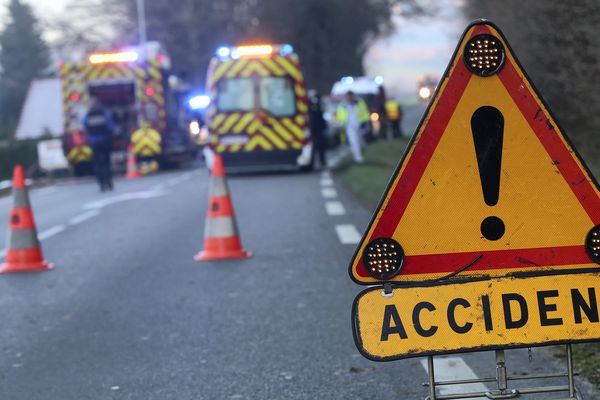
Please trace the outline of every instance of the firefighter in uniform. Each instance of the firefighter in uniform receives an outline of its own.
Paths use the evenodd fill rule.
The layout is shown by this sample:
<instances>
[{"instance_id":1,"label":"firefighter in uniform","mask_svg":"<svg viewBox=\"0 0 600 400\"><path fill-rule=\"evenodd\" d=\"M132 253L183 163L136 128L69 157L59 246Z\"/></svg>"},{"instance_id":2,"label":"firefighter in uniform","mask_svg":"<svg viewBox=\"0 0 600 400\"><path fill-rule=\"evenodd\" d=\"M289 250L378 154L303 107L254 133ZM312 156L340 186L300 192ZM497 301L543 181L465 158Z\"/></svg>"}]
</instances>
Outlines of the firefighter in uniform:
<instances>
[{"instance_id":1,"label":"firefighter in uniform","mask_svg":"<svg viewBox=\"0 0 600 400\"><path fill-rule=\"evenodd\" d=\"M111 164L110 156L112 148L112 140L115 127L113 119L109 110L105 108L98 99L93 99L92 104L84 119L84 125L87 135L89 144L92 148L93 152L93 161L94 171L99 184L101 191L112 190L113 188Z\"/></svg>"},{"instance_id":2,"label":"firefighter in uniform","mask_svg":"<svg viewBox=\"0 0 600 400\"><path fill-rule=\"evenodd\" d=\"M344 101L338 106L336 114L336 119L341 123L345 125L347 138L354 160L359 163L363 163L362 146L362 133L369 128L370 117L368 108L364 100L357 97L352 91L348 91Z\"/></svg>"}]
</instances>

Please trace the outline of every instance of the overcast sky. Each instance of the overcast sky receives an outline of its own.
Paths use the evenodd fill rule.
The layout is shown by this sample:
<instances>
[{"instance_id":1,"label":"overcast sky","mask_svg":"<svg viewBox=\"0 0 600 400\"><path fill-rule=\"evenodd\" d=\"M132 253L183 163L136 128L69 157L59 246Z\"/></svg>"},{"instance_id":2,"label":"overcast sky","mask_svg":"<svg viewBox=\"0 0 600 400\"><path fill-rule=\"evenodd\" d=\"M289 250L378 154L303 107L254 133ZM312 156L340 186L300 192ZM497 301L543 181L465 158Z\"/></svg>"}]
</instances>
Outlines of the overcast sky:
<instances>
[{"instance_id":1,"label":"overcast sky","mask_svg":"<svg viewBox=\"0 0 600 400\"><path fill-rule=\"evenodd\" d=\"M366 73L372 76L381 75L386 83L388 91L401 98L410 98L416 95L418 78L429 75L439 78L443 73L451 57L461 35L467 24L460 12L461 0L438 0L439 11L435 16L406 20L408 19L396 18L397 31L389 37L379 39L370 48L365 58L365 65Z\"/></svg>"},{"instance_id":2,"label":"overcast sky","mask_svg":"<svg viewBox=\"0 0 600 400\"><path fill-rule=\"evenodd\" d=\"M377 40L369 50L365 59L365 68L368 75L374 76L379 75L383 76L390 93L401 98L414 98L416 91L417 79L425 75L433 75L439 78L447 65L461 33L466 24L461 15L459 10L462 0L439 0L437 4L439 8L439 13L433 17L424 17L408 20L396 17L397 32L388 37ZM50 20L64 11L66 0L23 0L33 6L37 16L43 21ZM6 13L6 5L9 0L0 0L0 29L3 25L2 20Z\"/></svg>"},{"instance_id":3,"label":"overcast sky","mask_svg":"<svg viewBox=\"0 0 600 400\"><path fill-rule=\"evenodd\" d=\"M59 13L64 10L64 6L67 0L23 0L23 2L27 3L33 6L37 16L41 18L51 17ZM9 0L0 0L0 4L3 6L0 9L0 15L4 16L6 12L6 6L9 2Z\"/></svg>"}]
</instances>

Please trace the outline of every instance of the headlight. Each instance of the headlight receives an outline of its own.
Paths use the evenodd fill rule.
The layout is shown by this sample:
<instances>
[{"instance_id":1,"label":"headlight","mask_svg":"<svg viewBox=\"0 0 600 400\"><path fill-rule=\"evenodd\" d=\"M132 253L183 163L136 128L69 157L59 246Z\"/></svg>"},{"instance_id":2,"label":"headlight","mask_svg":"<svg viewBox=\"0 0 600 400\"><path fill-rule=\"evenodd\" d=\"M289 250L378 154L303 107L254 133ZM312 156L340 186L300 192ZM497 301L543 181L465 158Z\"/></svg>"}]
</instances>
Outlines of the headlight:
<instances>
[{"instance_id":1,"label":"headlight","mask_svg":"<svg viewBox=\"0 0 600 400\"><path fill-rule=\"evenodd\" d=\"M431 95L431 89L430 89L427 87L421 87L418 93L420 98L423 99L428 99Z\"/></svg>"},{"instance_id":2,"label":"headlight","mask_svg":"<svg viewBox=\"0 0 600 400\"><path fill-rule=\"evenodd\" d=\"M199 122L197 121L191 121L189 125L189 130L192 135L198 135L200 132L201 131Z\"/></svg>"},{"instance_id":3,"label":"headlight","mask_svg":"<svg viewBox=\"0 0 600 400\"><path fill-rule=\"evenodd\" d=\"M376 122L379 121L379 114L377 113L371 113L370 117L372 122Z\"/></svg>"}]
</instances>

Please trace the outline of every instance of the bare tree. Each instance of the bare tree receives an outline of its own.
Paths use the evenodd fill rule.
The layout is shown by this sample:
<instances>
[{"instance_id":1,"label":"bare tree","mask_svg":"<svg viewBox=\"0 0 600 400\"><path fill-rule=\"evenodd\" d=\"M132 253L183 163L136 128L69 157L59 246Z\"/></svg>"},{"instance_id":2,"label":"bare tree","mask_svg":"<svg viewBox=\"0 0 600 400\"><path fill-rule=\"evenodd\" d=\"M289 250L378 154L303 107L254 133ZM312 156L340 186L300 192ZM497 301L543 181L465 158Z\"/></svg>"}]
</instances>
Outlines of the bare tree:
<instances>
[{"instance_id":1,"label":"bare tree","mask_svg":"<svg viewBox=\"0 0 600 400\"><path fill-rule=\"evenodd\" d=\"M305 66L307 78L312 85L326 91L339 76L347 74L357 75L362 73L362 57L370 40L391 28L391 6L399 2L395 0L225 0L178 0L147 0L146 13L149 40L161 40L171 54L175 65L184 70L199 84L203 83L210 58L218 46L263 41L293 44L299 52ZM109 15L116 37L134 42L136 37L135 24L137 11L134 0L78 0L76 9L87 11L88 15L94 14L92 19L86 24L90 29L76 29L77 34L70 36L78 41L80 37L91 43L96 42L98 27L108 25L96 21ZM407 4L416 4L416 0L402 0ZM107 10L103 15L102 6Z\"/></svg>"},{"instance_id":2,"label":"bare tree","mask_svg":"<svg viewBox=\"0 0 600 400\"><path fill-rule=\"evenodd\" d=\"M577 146L589 163L596 163L600 149L600 103L600 49L597 32L600 25L600 3L596 0L565 1L561 0L506 0L501 2L490 0L467 0L464 10L469 17L474 18L484 17L496 22L506 35L520 60L561 124L575 141Z\"/></svg>"}]
</instances>

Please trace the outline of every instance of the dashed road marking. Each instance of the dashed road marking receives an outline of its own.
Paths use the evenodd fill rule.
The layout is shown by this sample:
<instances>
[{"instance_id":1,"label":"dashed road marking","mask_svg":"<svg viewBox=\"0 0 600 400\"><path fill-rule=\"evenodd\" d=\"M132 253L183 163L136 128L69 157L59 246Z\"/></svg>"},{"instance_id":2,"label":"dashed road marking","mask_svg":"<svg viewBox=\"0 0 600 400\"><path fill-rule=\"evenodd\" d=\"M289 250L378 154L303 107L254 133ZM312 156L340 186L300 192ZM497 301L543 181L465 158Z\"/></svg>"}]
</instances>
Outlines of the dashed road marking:
<instances>
[{"instance_id":1,"label":"dashed road marking","mask_svg":"<svg viewBox=\"0 0 600 400\"><path fill-rule=\"evenodd\" d=\"M334 188L330 187L322 187L321 190L322 196L325 198L336 198L337 196L337 192Z\"/></svg>"},{"instance_id":2,"label":"dashed road marking","mask_svg":"<svg viewBox=\"0 0 600 400\"><path fill-rule=\"evenodd\" d=\"M83 213L73 217L69 219L69 224L72 225L76 225L88 220L94 217L99 215L100 213L97 209L93 209L91 210Z\"/></svg>"},{"instance_id":3,"label":"dashed road marking","mask_svg":"<svg viewBox=\"0 0 600 400\"><path fill-rule=\"evenodd\" d=\"M330 179L331 177L331 175L329 171L322 171L321 174L321 178L324 179Z\"/></svg>"},{"instance_id":4,"label":"dashed road marking","mask_svg":"<svg viewBox=\"0 0 600 400\"><path fill-rule=\"evenodd\" d=\"M329 178L321 178L320 182L321 186L328 187L333 186L333 179Z\"/></svg>"},{"instance_id":5,"label":"dashed road marking","mask_svg":"<svg viewBox=\"0 0 600 400\"><path fill-rule=\"evenodd\" d=\"M342 203L338 201L326 201L325 204L326 211L328 215L333 216L345 215L346 213L345 209Z\"/></svg>"},{"instance_id":6,"label":"dashed road marking","mask_svg":"<svg viewBox=\"0 0 600 400\"><path fill-rule=\"evenodd\" d=\"M83 205L83 208L88 210L91 209L97 209L105 207L105 206L125 201L137 199L148 199L158 197L165 195L165 192L160 191L156 190L151 190L147 191L143 191L124 193L119 195L87 203Z\"/></svg>"},{"instance_id":7,"label":"dashed road marking","mask_svg":"<svg viewBox=\"0 0 600 400\"><path fill-rule=\"evenodd\" d=\"M39 233L38 234L38 240L42 241L49 238L54 236L64 231L67 228L63 225L56 225L43 231Z\"/></svg>"},{"instance_id":8,"label":"dashed road marking","mask_svg":"<svg viewBox=\"0 0 600 400\"><path fill-rule=\"evenodd\" d=\"M356 244L360 242L361 236L356 228L353 224L340 224L335 226L336 232L341 243L344 244Z\"/></svg>"},{"instance_id":9,"label":"dashed road marking","mask_svg":"<svg viewBox=\"0 0 600 400\"><path fill-rule=\"evenodd\" d=\"M477 379L478 377L472 369L467 364L462 357L439 357L434 359L434 365L436 381L443 381L464 380ZM438 392L441 395L448 395L463 392L485 392L489 389L482 383L476 383L472 384L467 384L440 386ZM422 359L421 362L422 367L427 371L428 369L427 359Z\"/></svg>"}]
</instances>

